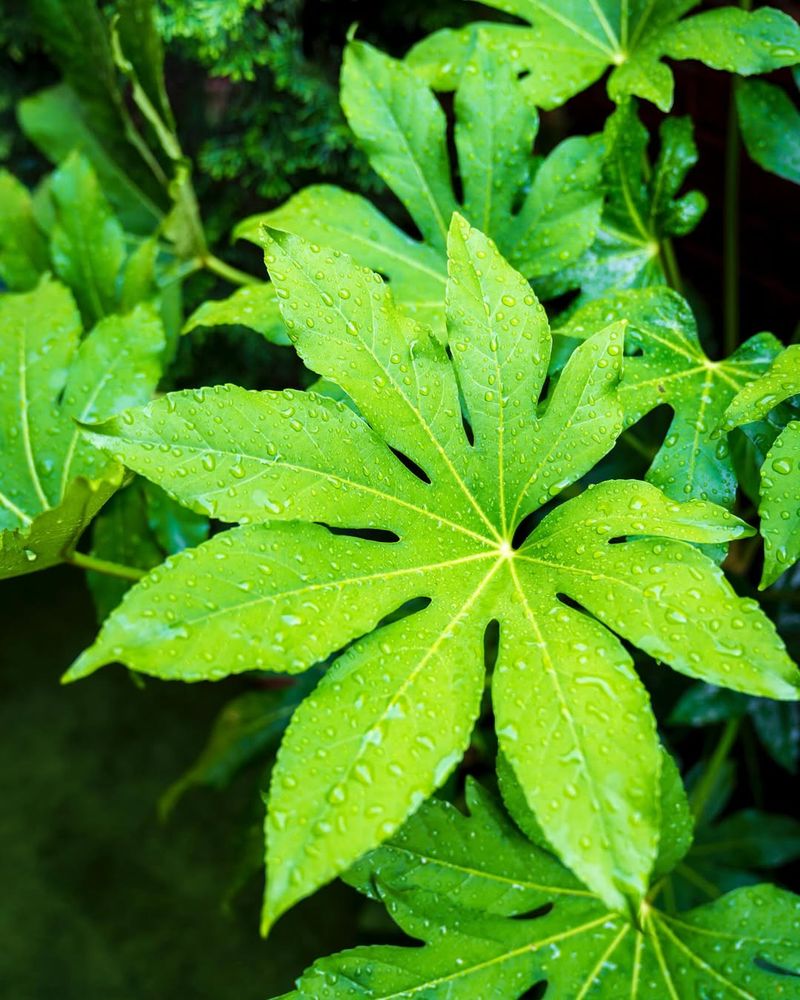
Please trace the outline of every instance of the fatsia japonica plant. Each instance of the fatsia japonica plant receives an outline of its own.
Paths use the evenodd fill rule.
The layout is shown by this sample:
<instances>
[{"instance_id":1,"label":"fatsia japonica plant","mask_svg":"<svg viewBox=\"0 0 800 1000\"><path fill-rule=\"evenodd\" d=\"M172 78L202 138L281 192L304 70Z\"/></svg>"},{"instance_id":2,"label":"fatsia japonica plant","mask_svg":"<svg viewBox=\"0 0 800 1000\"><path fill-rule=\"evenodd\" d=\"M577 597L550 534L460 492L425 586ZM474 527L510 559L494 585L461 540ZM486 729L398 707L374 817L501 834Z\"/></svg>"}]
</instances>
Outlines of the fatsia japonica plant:
<instances>
[{"instance_id":1,"label":"fatsia japonica plant","mask_svg":"<svg viewBox=\"0 0 800 1000\"><path fill-rule=\"evenodd\" d=\"M250 393L228 386L175 393L87 430L91 441L195 510L240 525L173 559L135 586L67 676L75 680L114 660L155 676L195 681L256 668L297 673L352 642L293 716L272 775L268 816L265 925L388 836L447 778L468 745L484 688L484 634L490 621L500 623L491 694L497 736L544 834L567 863L612 906L640 905L657 850L660 755L653 717L628 655L611 630L684 673L756 695L796 698L796 669L759 606L736 596L712 561L695 546L741 538L750 528L707 500L679 504L642 482L611 481L596 485L553 509L534 526L531 517L584 475L612 448L625 419L619 386L625 325L617 321L585 339L543 396L552 345L549 323L528 285L485 236L455 215L448 235L447 347L398 309L380 275L355 265L348 256L272 230L265 256L291 339L307 365L346 393L352 407L309 391Z\"/></svg>"},{"instance_id":2,"label":"fatsia japonica plant","mask_svg":"<svg viewBox=\"0 0 800 1000\"><path fill-rule=\"evenodd\" d=\"M760 790L760 740L774 769L800 767L797 589L800 551L800 347L738 318L739 144L773 176L799 181L800 121L787 68L800 64L800 26L780 10L655 0L489 0L490 19L436 31L398 59L343 28L340 101L367 188L311 183L279 205L255 202L231 229L238 261L264 253L250 275L213 254L191 167L162 41L184 22L210 44L248 11L247 59L260 66L261 4L192 6L139 0L35 0L36 36L64 78L19 103L20 128L51 164L29 189L24 169L0 172L0 578L67 563L86 571L100 630L63 676L70 683L117 663L137 677L189 682L237 680L196 763L166 789L160 804L165 817L192 786L224 787L252 764L259 828L254 860L246 851L239 874L266 869L261 931L338 877L363 897L364 922L357 947L313 962L285 998L721 998L800 997L800 898L767 882L800 857L800 823L773 811ZM691 117L667 115L683 88L682 59L731 73L725 193L724 336L717 336L681 244L703 221L709 201L690 181L699 156ZM227 349L240 336L270 364L231 380L227 357L200 362L209 329ZM573 129L569 100L608 74L606 92L587 130ZM737 779L734 749L741 734L750 785ZM721 725L719 739L703 745L686 731ZM213 118L229 84L208 79Z\"/></svg>"}]
</instances>

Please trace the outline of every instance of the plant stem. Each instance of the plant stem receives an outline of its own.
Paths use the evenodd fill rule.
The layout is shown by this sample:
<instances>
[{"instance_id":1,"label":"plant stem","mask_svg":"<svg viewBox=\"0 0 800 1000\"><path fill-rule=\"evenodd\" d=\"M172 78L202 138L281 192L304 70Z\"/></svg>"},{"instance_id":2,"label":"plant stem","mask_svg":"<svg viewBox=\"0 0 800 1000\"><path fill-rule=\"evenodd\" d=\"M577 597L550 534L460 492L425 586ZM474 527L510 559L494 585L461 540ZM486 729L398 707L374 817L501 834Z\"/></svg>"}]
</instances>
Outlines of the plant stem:
<instances>
[{"instance_id":1,"label":"plant stem","mask_svg":"<svg viewBox=\"0 0 800 1000\"><path fill-rule=\"evenodd\" d=\"M724 286L724 339L726 355L731 355L738 345L739 331L739 295L738 290L739 260L739 220L738 215L740 178L739 163L740 155L738 122L732 82L729 107L725 159L724 204L724 239L723 262Z\"/></svg>"},{"instance_id":2,"label":"plant stem","mask_svg":"<svg viewBox=\"0 0 800 1000\"><path fill-rule=\"evenodd\" d=\"M682 295L683 292L683 284L675 253L674 246L671 239L667 238L660 241L659 248L663 267L669 285Z\"/></svg>"},{"instance_id":3,"label":"plant stem","mask_svg":"<svg viewBox=\"0 0 800 1000\"><path fill-rule=\"evenodd\" d=\"M720 770L726 761L729 753L736 739L741 723L741 719L735 718L727 721L712 755L698 783L690 796L690 803L695 820L699 824L712 793Z\"/></svg>"},{"instance_id":4,"label":"plant stem","mask_svg":"<svg viewBox=\"0 0 800 1000\"><path fill-rule=\"evenodd\" d=\"M102 559L76 551L72 551L65 556L65 561L71 565L118 578L134 581L139 581L147 572L138 568Z\"/></svg>"},{"instance_id":5,"label":"plant stem","mask_svg":"<svg viewBox=\"0 0 800 1000\"><path fill-rule=\"evenodd\" d=\"M725 155L724 189L723 274L724 336L725 352L728 356L735 351L739 343L739 289L740 251L739 215L741 146L735 95L735 78L731 77ZM751 0L740 0L740 8L750 10L752 6Z\"/></svg>"},{"instance_id":6,"label":"plant stem","mask_svg":"<svg viewBox=\"0 0 800 1000\"><path fill-rule=\"evenodd\" d=\"M245 272L233 267L212 254L208 254L200 259L201 265L211 272L234 284L243 285L241 286L258 283L259 279Z\"/></svg>"}]
</instances>

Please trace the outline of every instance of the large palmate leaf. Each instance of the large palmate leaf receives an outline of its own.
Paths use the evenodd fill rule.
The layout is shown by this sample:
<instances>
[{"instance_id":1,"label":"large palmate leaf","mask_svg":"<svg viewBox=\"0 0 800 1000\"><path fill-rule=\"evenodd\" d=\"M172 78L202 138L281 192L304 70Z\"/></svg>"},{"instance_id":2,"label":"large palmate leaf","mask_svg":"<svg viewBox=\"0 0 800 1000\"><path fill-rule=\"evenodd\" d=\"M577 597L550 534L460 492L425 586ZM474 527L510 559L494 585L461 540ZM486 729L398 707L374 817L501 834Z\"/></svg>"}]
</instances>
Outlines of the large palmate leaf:
<instances>
[{"instance_id":1,"label":"large palmate leaf","mask_svg":"<svg viewBox=\"0 0 800 1000\"><path fill-rule=\"evenodd\" d=\"M568 0L559 4L548 0L483 0L487 5L521 18L531 26L482 23L455 31L447 29L430 36L414 48L408 56L409 63L439 89L452 89L465 71L471 35L477 26L486 33L491 45L506 54L516 70L530 73L525 87L539 106L553 109L598 79L610 67L608 94L617 103L632 95L643 97L669 112L673 101L674 76L662 58L698 60L715 69L746 75L762 73L800 61L800 28L790 16L770 7L749 13L733 6L704 11L684 18L701 0Z\"/></svg>"},{"instance_id":2,"label":"large palmate leaf","mask_svg":"<svg viewBox=\"0 0 800 1000\"><path fill-rule=\"evenodd\" d=\"M0 296L0 450L4 459L0 475L0 576L10 576L46 567L58 562L74 545L87 523L120 484L122 470L84 440L75 421L100 419L148 399L158 379L164 340L162 324L151 307L139 306L130 314L104 318L81 342L81 319L72 296L64 287L46 278L33 292Z\"/></svg>"},{"instance_id":3,"label":"large palmate leaf","mask_svg":"<svg viewBox=\"0 0 800 1000\"><path fill-rule=\"evenodd\" d=\"M668 404L675 413L667 435L648 472L647 478L675 500L698 496L730 507L736 492L736 478L728 444L718 431L726 408L736 393L768 368L782 344L767 332L753 336L725 361L712 361L705 353L698 338L696 321L686 301L673 290L663 287L622 292L583 306L559 331L572 337L585 338L610 322L628 318L627 349L638 354L627 358L619 390L627 427L661 404Z\"/></svg>"},{"instance_id":4,"label":"large palmate leaf","mask_svg":"<svg viewBox=\"0 0 800 1000\"><path fill-rule=\"evenodd\" d=\"M599 137L566 139L543 160L530 152L538 129L538 115L506 58L487 49L480 34L470 52L468 69L455 95L455 146L458 162L450 167L446 117L433 92L404 65L363 42L351 41L346 50L342 74L342 106L358 141L375 169L403 203L423 239L410 238L363 197L329 185L306 188L277 210L243 220L234 232L259 244L264 223L294 233L311 241L342 250L388 278L396 301L443 336L447 230L453 210L458 209L471 223L492 237L508 261L528 278L544 277L575 262L591 244L598 224L602 202ZM462 204L457 203L451 174L457 172L463 191Z\"/></svg>"},{"instance_id":5,"label":"large palmate leaf","mask_svg":"<svg viewBox=\"0 0 800 1000\"><path fill-rule=\"evenodd\" d=\"M661 911L650 901L642 905L636 925L627 914L613 911L591 894L545 851L526 840L479 784L467 783L468 816L446 802L431 800L385 845L368 855L349 877L360 890L384 902L389 913L407 935L424 943L421 947L363 946L318 961L299 978L287 999L340 1000L369 997L373 1000L418 996L438 1000L471 1000L478 997L519 1000L537 983L546 983L543 997L608 1000L630 997L659 1000L695 997L800 998L800 953L797 930L800 923L800 900L792 894L764 885L736 890L713 904L676 915Z\"/></svg>"},{"instance_id":6,"label":"large palmate leaf","mask_svg":"<svg viewBox=\"0 0 800 1000\"><path fill-rule=\"evenodd\" d=\"M759 512L761 519L761 531L765 544L765 560L761 583L762 588L771 584L800 557L800 419L790 421L777 437L768 452L761 470L761 482ZM746 385L730 403L725 416L726 429L759 420L775 406L800 393L800 345L792 345L776 357L771 368L756 381Z\"/></svg>"},{"instance_id":7,"label":"large palmate leaf","mask_svg":"<svg viewBox=\"0 0 800 1000\"><path fill-rule=\"evenodd\" d=\"M573 307L613 291L667 283L666 266L670 237L686 235L697 226L706 208L706 198L695 189L679 197L679 192L691 167L698 161L691 119L674 117L666 119L660 127L660 149L652 169L647 162L648 133L638 116L634 101L627 101L609 117L604 128L603 176L607 199L594 243L580 259L550 276L535 281L537 292L549 298L579 287L581 291Z\"/></svg>"},{"instance_id":8,"label":"large palmate leaf","mask_svg":"<svg viewBox=\"0 0 800 1000\"><path fill-rule=\"evenodd\" d=\"M290 337L307 366L339 385L359 411L312 392L248 392L229 386L174 394L95 427L90 439L194 509L242 525L168 561L135 586L67 676L77 679L114 660L159 677L198 681L258 668L295 673L347 647L293 717L274 768L270 795L266 924L387 836L448 776L466 747L482 696L484 632L493 619L501 626L492 698L500 743L548 840L591 886L616 905L641 898L655 855L659 753L649 701L615 632L684 673L755 693L793 699L797 671L756 603L738 599L714 564L689 543L719 543L751 530L713 503L676 504L645 482L607 482L554 509L521 544L517 530L527 517L584 475L612 446L624 423L617 388L621 368L623 323L610 325L578 347L543 401L552 340L544 312L523 277L512 270L489 240L456 216L449 233L448 349L398 310L381 278L343 255L276 231L265 254ZM591 614L563 602L564 594Z\"/></svg>"}]
</instances>

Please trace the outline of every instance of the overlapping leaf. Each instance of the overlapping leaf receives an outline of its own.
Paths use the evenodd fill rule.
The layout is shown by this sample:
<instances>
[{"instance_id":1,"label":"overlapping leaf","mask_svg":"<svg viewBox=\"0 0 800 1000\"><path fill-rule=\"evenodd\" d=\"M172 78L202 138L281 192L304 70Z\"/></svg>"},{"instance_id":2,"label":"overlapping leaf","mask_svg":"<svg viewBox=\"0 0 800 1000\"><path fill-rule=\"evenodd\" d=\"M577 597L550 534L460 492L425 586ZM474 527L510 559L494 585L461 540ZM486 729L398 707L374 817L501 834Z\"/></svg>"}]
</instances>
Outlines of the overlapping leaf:
<instances>
[{"instance_id":1,"label":"overlapping leaf","mask_svg":"<svg viewBox=\"0 0 800 1000\"><path fill-rule=\"evenodd\" d=\"M90 160L126 226L137 232L148 231L163 218L168 206L166 186L158 164L133 121L120 85L108 25L93 0L32 0L32 12L48 52L63 72L65 82L44 90L21 102L18 114L24 131L52 162L60 164L72 150L78 149ZM150 0L124 0L122 8L140 7L149 14Z\"/></svg>"},{"instance_id":2,"label":"overlapping leaf","mask_svg":"<svg viewBox=\"0 0 800 1000\"><path fill-rule=\"evenodd\" d=\"M739 82L734 90L742 137L750 157L765 169L779 176L800 184L800 111L795 103L786 92L776 85L759 80Z\"/></svg>"},{"instance_id":3,"label":"overlapping leaf","mask_svg":"<svg viewBox=\"0 0 800 1000\"><path fill-rule=\"evenodd\" d=\"M492 237L511 264L528 278L544 277L575 262L591 244L597 227L602 202L599 137L566 139L544 160L530 152L538 129L537 111L504 55L488 50L480 33L471 48L467 69L455 96L455 145L458 163L450 166L445 115L433 92L404 65L363 42L351 41L346 50L342 74L342 106L358 141L375 169L402 202L423 238L414 239L398 228L363 197L332 186L316 186L305 189L275 211L245 219L234 232L259 244L264 223L299 235L311 241L342 250L389 278L396 301L444 336L445 246L450 217L457 208L471 223ZM455 171L463 188L462 204L457 202L452 175Z\"/></svg>"},{"instance_id":4,"label":"overlapping leaf","mask_svg":"<svg viewBox=\"0 0 800 1000\"><path fill-rule=\"evenodd\" d=\"M289 343L278 305L274 287L268 282L244 285L224 300L207 300L194 311L184 325L183 332L187 334L200 327L243 326L260 332L269 342L285 345Z\"/></svg>"},{"instance_id":5,"label":"overlapping leaf","mask_svg":"<svg viewBox=\"0 0 800 1000\"><path fill-rule=\"evenodd\" d=\"M761 470L760 504L761 530L765 543L765 561L761 584L763 588L771 584L800 557L800 420L791 420L775 439L767 454ZM776 357L770 369L757 380L745 386L731 402L725 414L725 425L727 429L758 420L780 403L800 393L800 345L792 345Z\"/></svg>"},{"instance_id":6,"label":"overlapping leaf","mask_svg":"<svg viewBox=\"0 0 800 1000\"><path fill-rule=\"evenodd\" d=\"M70 289L79 305L85 324L89 326L111 313L129 311L135 304L155 296L155 245L153 241L141 241L125 233L101 190L97 176L87 159L77 152L69 155L33 197L11 174L0 175L0 190L5 198L0 218L0 274L11 290L29 292L46 272L54 272ZM127 243L134 248L128 253Z\"/></svg>"},{"instance_id":7,"label":"overlapping leaf","mask_svg":"<svg viewBox=\"0 0 800 1000\"><path fill-rule=\"evenodd\" d=\"M581 259L534 283L537 291L548 298L575 289L582 290L573 307L609 292L666 283L665 269L670 237L686 235L696 227L705 212L706 198L695 189L679 197L679 192L690 169L698 160L690 118L669 117L660 126L660 151L651 170L648 164L647 151L649 136L637 113L635 102L627 101L607 119L603 135L604 149L603 166L606 200L596 238Z\"/></svg>"},{"instance_id":8,"label":"overlapping leaf","mask_svg":"<svg viewBox=\"0 0 800 1000\"><path fill-rule=\"evenodd\" d=\"M699 4L699 0L571 0L558 4L550 0L484 0L486 5L518 17L529 25L478 23L459 30L444 29L418 44L407 57L411 65L439 89L452 89L464 73L472 34L477 27L485 33L491 45L505 54L516 70L529 73L525 87L539 107L556 107L597 80L609 67L608 94L617 103L633 95L652 101L665 112L672 107L674 82L672 72L662 59L698 60L710 67L743 75L762 73L800 61L800 28L791 17L769 6L750 13L733 6L683 16Z\"/></svg>"},{"instance_id":9,"label":"overlapping leaf","mask_svg":"<svg viewBox=\"0 0 800 1000\"><path fill-rule=\"evenodd\" d=\"M675 292L664 287L623 292L583 306L559 331L582 339L608 323L624 317L629 321L627 347L638 354L627 358L619 391L628 427L659 405L668 404L675 413L665 439L648 472L647 478L675 500L698 496L730 507L736 492L736 479L728 443L718 430L726 408L737 392L765 371L782 347L773 335L764 333L753 336L725 361L712 361L705 353L698 338L696 322L686 301Z\"/></svg>"},{"instance_id":10,"label":"overlapping leaf","mask_svg":"<svg viewBox=\"0 0 800 1000\"><path fill-rule=\"evenodd\" d=\"M424 996L433 1000L472 1000L476 997L517 1000L537 983L546 982L545 996L610 1000L632 996L656 1000L684 997L800 998L800 900L794 895L766 885L740 889L711 904L675 916L661 911L648 901L641 910L637 927L627 915L612 911L587 891L546 852L525 839L479 785L467 784L468 816L442 801L428 801L392 840L366 857L351 876L357 887L384 902L391 916L408 935L423 943L421 947L363 946L318 961L297 981L297 989L286 998L322 1000Z\"/></svg>"},{"instance_id":11,"label":"overlapping leaf","mask_svg":"<svg viewBox=\"0 0 800 1000\"><path fill-rule=\"evenodd\" d=\"M127 576L115 576L100 572L89 572L87 578L93 596L98 618L101 622L119 602L135 578L137 569L142 574L162 562L165 557L202 542L208 537L209 527L208 519L181 506L148 481L138 479L115 495L93 521L91 555L130 570Z\"/></svg>"},{"instance_id":12,"label":"overlapping leaf","mask_svg":"<svg viewBox=\"0 0 800 1000\"><path fill-rule=\"evenodd\" d=\"M72 296L64 287L46 278L33 292L0 296L0 451L3 457L0 485L0 576L10 576L46 567L60 560L75 543L88 522L119 485L122 471L81 437L76 421L100 419L148 399L159 377L164 340L162 324L151 307L140 306L127 315L106 317L81 341L81 319Z\"/></svg>"},{"instance_id":13,"label":"overlapping leaf","mask_svg":"<svg viewBox=\"0 0 800 1000\"><path fill-rule=\"evenodd\" d=\"M543 401L552 338L544 314L524 278L507 265L490 241L455 216L451 230L447 303L449 350L399 311L380 277L342 254L275 232L265 254L291 339L308 367L341 386L359 412L313 392L248 392L231 387L177 393L95 427L90 439L189 506L240 526L169 560L134 587L68 675L79 678L114 660L159 677L199 681L257 668L295 673L347 647L293 717L274 768L270 795L266 924L387 836L449 775L468 743L483 691L483 640L488 622L500 621L499 652L493 682L494 712L501 745L547 838L581 877L616 905L641 898L655 857L660 755L646 694L615 632L684 673L759 694L795 698L797 671L756 603L738 599L714 564L689 543L717 543L749 533L746 526L712 503L675 504L654 487L638 482L607 482L556 508L520 545L516 529L534 512L587 472L612 447L624 419L616 386L621 370L623 323L608 325L578 348ZM563 602L565 594L591 615Z\"/></svg>"}]
</instances>

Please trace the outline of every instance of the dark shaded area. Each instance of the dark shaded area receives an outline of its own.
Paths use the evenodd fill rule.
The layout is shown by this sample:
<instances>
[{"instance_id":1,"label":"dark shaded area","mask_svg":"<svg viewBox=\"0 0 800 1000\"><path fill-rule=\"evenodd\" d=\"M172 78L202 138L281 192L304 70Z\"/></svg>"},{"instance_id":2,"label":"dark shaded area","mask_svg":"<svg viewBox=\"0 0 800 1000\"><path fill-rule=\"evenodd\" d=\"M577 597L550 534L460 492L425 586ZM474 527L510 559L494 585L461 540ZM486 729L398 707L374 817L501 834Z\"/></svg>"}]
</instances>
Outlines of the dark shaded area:
<instances>
[{"instance_id":1,"label":"dark shaded area","mask_svg":"<svg viewBox=\"0 0 800 1000\"><path fill-rule=\"evenodd\" d=\"M260 880L253 880L225 913L222 904L242 857L253 789L251 775L221 795L209 792L186 796L166 825L159 822L155 804L167 785L188 766L206 737L212 718L237 685L172 685L150 681L140 690L121 669L108 670L71 687L59 688L58 677L94 634L94 613L78 571L64 568L0 584L0 633L4 638L0 670L0 886L0 993L16 1000L131 1000L208 997L262 1000L287 990L300 970L320 955L351 945L355 939L355 896L342 886L333 887L285 917L266 943L258 937Z\"/></svg>"}]
</instances>

